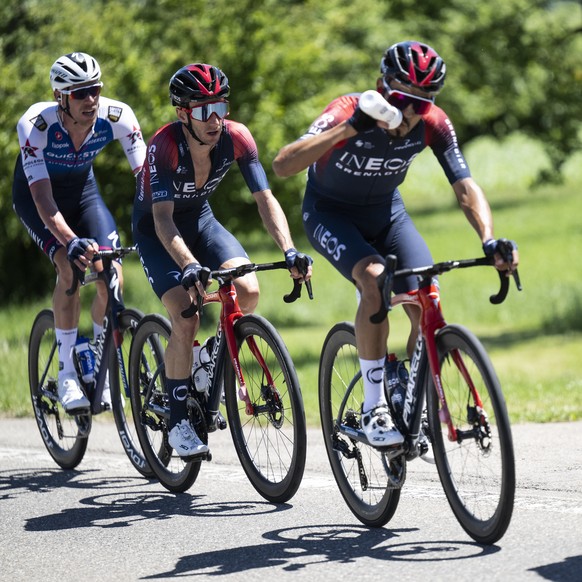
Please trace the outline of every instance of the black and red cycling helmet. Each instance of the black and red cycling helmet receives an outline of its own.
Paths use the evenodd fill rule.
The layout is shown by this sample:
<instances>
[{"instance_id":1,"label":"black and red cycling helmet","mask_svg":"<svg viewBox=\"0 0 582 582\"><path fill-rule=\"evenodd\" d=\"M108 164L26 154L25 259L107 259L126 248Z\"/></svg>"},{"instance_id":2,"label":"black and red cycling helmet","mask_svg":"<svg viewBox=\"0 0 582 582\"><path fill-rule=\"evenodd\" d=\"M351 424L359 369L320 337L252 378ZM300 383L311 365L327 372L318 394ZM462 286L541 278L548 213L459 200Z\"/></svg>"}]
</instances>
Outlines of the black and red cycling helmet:
<instances>
[{"instance_id":1,"label":"black and red cycling helmet","mask_svg":"<svg viewBox=\"0 0 582 582\"><path fill-rule=\"evenodd\" d=\"M179 69L172 77L169 84L169 89L172 105L189 108L189 103L193 101L207 101L214 98L219 99L228 97L230 90L228 79L224 73L218 68L212 65L196 63L187 65Z\"/></svg>"},{"instance_id":2,"label":"black and red cycling helmet","mask_svg":"<svg viewBox=\"0 0 582 582\"><path fill-rule=\"evenodd\" d=\"M434 49L427 45L417 41L404 41L392 45L385 52L381 61L381 72L387 81L392 78L405 85L418 88L430 93L438 93L443 87L446 74L446 66L443 60Z\"/></svg>"}]
</instances>

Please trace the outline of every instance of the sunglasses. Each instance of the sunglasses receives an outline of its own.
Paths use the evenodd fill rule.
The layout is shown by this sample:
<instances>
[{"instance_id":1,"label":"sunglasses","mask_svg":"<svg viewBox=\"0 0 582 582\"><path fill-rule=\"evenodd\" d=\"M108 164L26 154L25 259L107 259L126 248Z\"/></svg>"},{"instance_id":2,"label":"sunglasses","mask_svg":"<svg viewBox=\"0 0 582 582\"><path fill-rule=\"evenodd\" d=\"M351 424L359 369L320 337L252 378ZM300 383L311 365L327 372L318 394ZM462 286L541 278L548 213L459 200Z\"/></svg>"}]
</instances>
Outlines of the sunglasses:
<instances>
[{"instance_id":1,"label":"sunglasses","mask_svg":"<svg viewBox=\"0 0 582 582\"><path fill-rule=\"evenodd\" d=\"M89 96L93 97L93 98L97 97L100 93L103 84L102 82L89 86L76 89L66 90L59 91L63 94L70 96L71 99L76 100L83 100Z\"/></svg>"},{"instance_id":2,"label":"sunglasses","mask_svg":"<svg viewBox=\"0 0 582 582\"><path fill-rule=\"evenodd\" d=\"M434 102L434 97L430 98L424 98L397 90L391 89L389 85L384 81L384 85L388 95L387 99L388 103L402 111L406 109L411 104L415 113L419 115L427 114Z\"/></svg>"},{"instance_id":3,"label":"sunglasses","mask_svg":"<svg viewBox=\"0 0 582 582\"><path fill-rule=\"evenodd\" d=\"M228 102L220 102L208 103L197 106L190 109L185 108L189 113L190 117L195 120L204 122L208 121L213 114L217 115L219 119L223 119L228 115L229 109Z\"/></svg>"}]
</instances>

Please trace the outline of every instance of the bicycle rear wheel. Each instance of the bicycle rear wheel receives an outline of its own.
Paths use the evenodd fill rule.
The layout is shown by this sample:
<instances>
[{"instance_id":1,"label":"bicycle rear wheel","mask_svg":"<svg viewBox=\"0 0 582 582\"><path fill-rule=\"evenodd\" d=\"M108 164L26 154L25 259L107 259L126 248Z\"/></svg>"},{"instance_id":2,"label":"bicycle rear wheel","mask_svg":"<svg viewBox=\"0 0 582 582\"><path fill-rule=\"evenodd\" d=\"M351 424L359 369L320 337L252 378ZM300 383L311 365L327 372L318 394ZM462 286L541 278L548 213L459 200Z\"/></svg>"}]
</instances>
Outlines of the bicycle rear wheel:
<instances>
[{"instance_id":1,"label":"bicycle rear wheel","mask_svg":"<svg viewBox=\"0 0 582 582\"><path fill-rule=\"evenodd\" d=\"M254 488L267 500L276 503L288 501L296 492L302 480L305 465L307 440L305 416L300 388L292 360L284 343L275 329L268 321L258 315L246 315L234 323L241 369L246 382L246 387L253 410L252 414L247 414L245 403L239 399L235 374L230 359L225 367L224 377L226 409L234 445L243 468Z\"/></svg>"},{"instance_id":2,"label":"bicycle rear wheel","mask_svg":"<svg viewBox=\"0 0 582 582\"><path fill-rule=\"evenodd\" d=\"M503 536L509 525L512 515L515 490L515 468L511 430L502 390L492 365L481 343L469 330L457 325L448 325L438 333L436 340L441 368L441 381L451 419L458 433L457 440L452 443L448 438L447 426L439 420L439 403L431 374L427 375L427 393L430 428L437 469L450 506L463 529L476 541L483 544L493 544Z\"/></svg>"},{"instance_id":3,"label":"bicycle rear wheel","mask_svg":"<svg viewBox=\"0 0 582 582\"><path fill-rule=\"evenodd\" d=\"M53 311L48 309L40 312L34 321L29 338L28 361L29 384L35 419L45 446L56 463L64 469L74 469L81 461L86 451L91 424L91 416L87 414L75 416L66 413L58 398L58 377L59 365Z\"/></svg>"},{"instance_id":4,"label":"bicycle rear wheel","mask_svg":"<svg viewBox=\"0 0 582 582\"><path fill-rule=\"evenodd\" d=\"M167 394L165 387L164 354L171 331L171 325L167 319L157 314L144 316L136 328L131 346L129 362L131 401L135 426L142 449L150 468L165 488L173 492L184 492L195 482L200 469L200 461L185 462L173 450L168 441L168 427L169 411Z\"/></svg>"},{"instance_id":5,"label":"bicycle rear wheel","mask_svg":"<svg viewBox=\"0 0 582 582\"><path fill-rule=\"evenodd\" d=\"M353 323L343 322L335 325L328 334L323 345L319 373L319 400L323 437L333 474L342 495L350 510L363 524L373 527L382 527L393 517L399 503L400 489L392 486L386 472L386 464L390 464L382 451L339 432L340 424L359 429L364 392Z\"/></svg>"},{"instance_id":6,"label":"bicycle rear wheel","mask_svg":"<svg viewBox=\"0 0 582 582\"><path fill-rule=\"evenodd\" d=\"M131 409L131 395L129 389L129 354L131 343L136 327L144 315L141 311L129 308L122 311L118 316L120 329L122 336L122 343L121 348L123 361L120 365L116 348L112 340L108 357L110 386L112 402L112 410L119 436L124 449L131 463L139 473L148 478L155 476L147 461L140 445L133 420Z\"/></svg>"}]
</instances>

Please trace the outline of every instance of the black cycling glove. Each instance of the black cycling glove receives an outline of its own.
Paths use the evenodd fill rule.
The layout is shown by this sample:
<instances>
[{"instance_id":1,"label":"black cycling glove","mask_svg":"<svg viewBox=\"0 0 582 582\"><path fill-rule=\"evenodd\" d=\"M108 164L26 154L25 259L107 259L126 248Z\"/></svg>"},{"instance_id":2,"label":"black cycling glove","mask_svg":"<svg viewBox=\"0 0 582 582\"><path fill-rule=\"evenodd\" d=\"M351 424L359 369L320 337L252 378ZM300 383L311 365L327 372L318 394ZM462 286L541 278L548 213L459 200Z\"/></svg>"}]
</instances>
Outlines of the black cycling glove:
<instances>
[{"instance_id":1,"label":"black cycling glove","mask_svg":"<svg viewBox=\"0 0 582 582\"><path fill-rule=\"evenodd\" d=\"M371 130L377 126L377 120L362 111L358 105L355 110L352 116L348 119L348 123L359 133L365 131Z\"/></svg>"},{"instance_id":2,"label":"black cycling glove","mask_svg":"<svg viewBox=\"0 0 582 582\"><path fill-rule=\"evenodd\" d=\"M208 281L211 270L206 267L202 267L198 262L194 262L187 265L182 272L181 284L185 290L187 290L194 286L199 280L205 286Z\"/></svg>"},{"instance_id":3,"label":"black cycling glove","mask_svg":"<svg viewBox=\"0 0 582 582\"><path fill-rule=\"evenodd\" d=\"M490 239L484 242L482 247L485 255L488 257L493 257L497 253L501 254L504 259L507 260L511 257L513 249L517 251L518 247L515 241L502 238L503 239Z\"/></svg>"},{"instance_id":4,"label":"black cycling glove","mask_svg":"<svg viewBox=\"0 0 582 582\"><path fill-rule=\"evenodd\" d=\"M285 260L286 264L289 269L296 267L302 275L306 274L308 267L313 264L313 259L309 255L302 253L298 252L295 248L291 248L284 252Z\"/></svg>"},{"instance_id":5,"label":"black cycling glove","mask_svg":"<svg viewBox=\"0 0 582 582\"><path fill-rule=\"evenodd\" d=\"M68 260L72 263L76 260L83 256L89 247L96 242L92 239L75 237L68 242L66 247L67 251L67 256Z\"/></svg>"}]
</instances>

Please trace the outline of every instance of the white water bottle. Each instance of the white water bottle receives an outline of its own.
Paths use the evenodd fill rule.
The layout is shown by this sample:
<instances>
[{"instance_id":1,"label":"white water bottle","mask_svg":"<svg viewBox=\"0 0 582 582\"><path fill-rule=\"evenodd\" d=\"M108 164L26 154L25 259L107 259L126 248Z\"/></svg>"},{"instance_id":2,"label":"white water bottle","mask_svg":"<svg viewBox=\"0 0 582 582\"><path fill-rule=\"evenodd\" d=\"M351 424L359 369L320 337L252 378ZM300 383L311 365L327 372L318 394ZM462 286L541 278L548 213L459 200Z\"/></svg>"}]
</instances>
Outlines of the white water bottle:
<instances>
[{"instance_id":1,"label":"white water bottle","mask_svg":"<svg viewBox=\"0 0 582 582\"><path fill-rule=\"evenodd\" d=\"M197 340L195 340L193 346L193 359L192 376L196 390L200 392L206 392L208 388L208 373L206 364L210 361L210 357L207 351L206 344L201 346Z\"/></svg>"},{"instance_id":2,"label":"white water bottle","mask_svg":"<svg viewBox=\"0 0 582 582\"><path fill-rule=\"evenodd\" d=\"M400 125L402 121L402 112L398 109L389 104L379 92L374 90L368 90L361 94L359 101L359 106L362 111L374 119L387 122L389 129L394 129Z\"/></svg>"}]
</instances>

